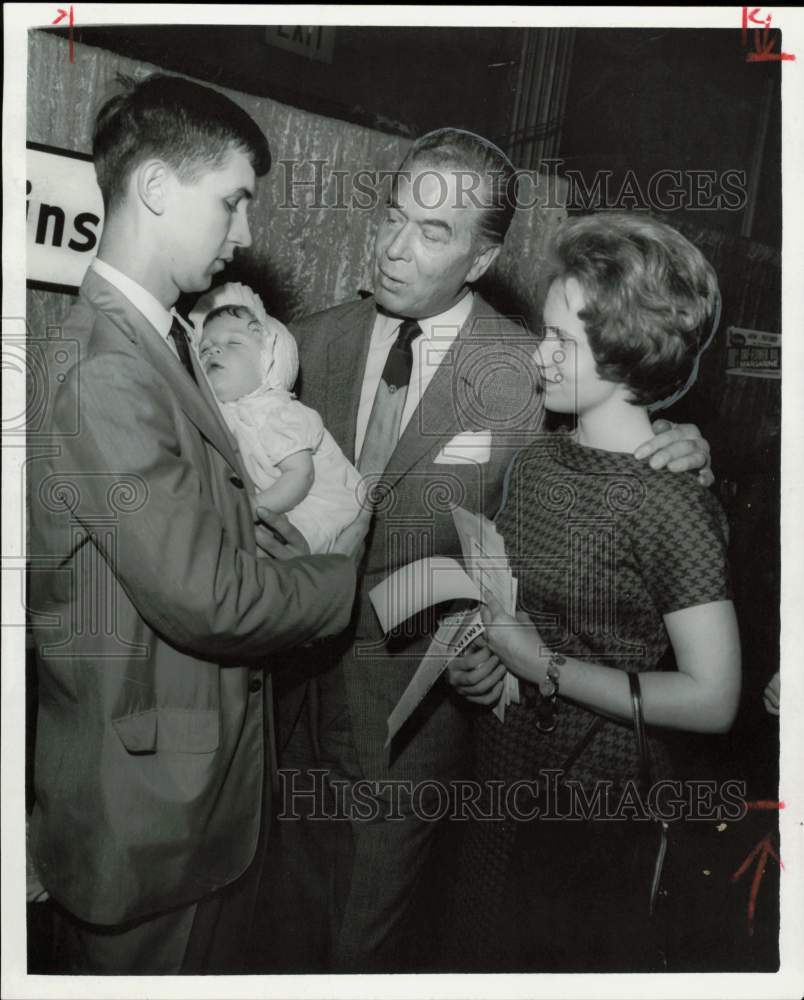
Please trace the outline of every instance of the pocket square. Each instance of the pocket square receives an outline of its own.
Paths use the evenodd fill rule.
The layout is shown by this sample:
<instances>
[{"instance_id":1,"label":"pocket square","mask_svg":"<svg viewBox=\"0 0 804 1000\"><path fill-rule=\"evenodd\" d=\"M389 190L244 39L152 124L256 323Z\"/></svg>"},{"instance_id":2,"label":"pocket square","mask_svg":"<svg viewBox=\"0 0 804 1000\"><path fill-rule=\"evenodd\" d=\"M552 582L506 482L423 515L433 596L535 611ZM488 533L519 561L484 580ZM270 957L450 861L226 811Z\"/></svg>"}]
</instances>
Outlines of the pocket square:
<instances>
[{"instance_id":1,"label":"pocket square","mask_svg":"<svg viewBox=\"0 0 804 1000\"><path fill-rule=\"evenodd\" d=\"M486 464L491 458L491 430L481 430L463 432L452 438L440 451L434 460L435 464Z\"/></svg>"}]
</instances>

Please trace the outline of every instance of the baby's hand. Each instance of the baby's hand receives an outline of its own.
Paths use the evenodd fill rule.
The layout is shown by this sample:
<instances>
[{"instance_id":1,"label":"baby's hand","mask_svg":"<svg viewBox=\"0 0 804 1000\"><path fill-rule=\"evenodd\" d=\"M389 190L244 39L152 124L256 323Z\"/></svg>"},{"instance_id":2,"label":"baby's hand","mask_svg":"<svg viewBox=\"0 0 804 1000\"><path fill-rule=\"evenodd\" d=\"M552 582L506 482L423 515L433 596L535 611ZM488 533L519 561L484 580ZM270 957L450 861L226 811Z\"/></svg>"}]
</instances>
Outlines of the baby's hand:
<instances>
[{"instance_id":1,"label":"baby's hand","mask_svg":"<svg viewBox=\"0 0 804 1000\"><path fill-rule=\"evenodd\" d=\"M275 513L285 513L294 509L308 494L314 482L315 474L311 450L303 449L279 462L277 467L282 474L270 486L260 492L257 497L257 504Z\"/></svg>"}]
</instances>

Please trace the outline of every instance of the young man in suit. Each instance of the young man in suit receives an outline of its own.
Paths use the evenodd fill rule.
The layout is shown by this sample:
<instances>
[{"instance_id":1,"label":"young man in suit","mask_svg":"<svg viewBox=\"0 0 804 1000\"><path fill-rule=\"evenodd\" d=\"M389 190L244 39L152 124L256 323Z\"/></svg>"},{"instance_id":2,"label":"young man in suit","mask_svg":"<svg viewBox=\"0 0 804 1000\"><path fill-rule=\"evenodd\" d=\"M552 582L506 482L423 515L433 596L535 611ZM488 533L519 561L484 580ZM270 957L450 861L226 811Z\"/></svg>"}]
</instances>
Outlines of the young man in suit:
<instances>
[{"instance_id":1,"label":"young man in suit","mask_svg":"<svg viewBox=\"0 0 804 1000\"><path fill-rule=\"evenodd\" d=\"M424 615L393 637L384 637L367 595L373 586L402 565L430 555L461 554L450 511L456 504L492 517L499 506L504 474L515 452L540 430L543 413L541 390L532 360L535 340L521 325L498 314L471 288L498 256L516 206L511 162L483 138L455 129L441 129L416 141L403 162L375 241L374 296L327 310L292 325L300 347L301 400L318 410L347 457L374 480L376 505L352 627L329 669L303 662L299 675L318 667L314 680L284 690L279 710L288 731L283 757L285 822L280 822L287 908L299 915L280 951L285 969L372 972L422 969L411 931L417 890L427 866L437 824L423 817L438 815L449 782L467 772L469 716L445 682L437 686L388 751L384 748L387 718L411 678L431 639L433 624ZM695 428L670 430L647 451L669 448L658 461L694 469L707 461ZM322 806L324 772L347 820L299 822L293 818ZM321 912L332 917L322 928Z\"/></svg>"},{"instance_id":2,"label":"young man in suit","mask_svg":"<svg viewBox=\"0 0 804 1000\"><path fill-rule=\"evenodd\" d=\"M107 215L99 248L57 345L75 344L76 362L55 387L46 429L51 447L37 450L31 476L31 609L34 617L39 685L32 852L43 884L55 902L60 969L88 973L198 973L240 970L263 858L274 770L270 670L283 666L285 648L339 633L349 621L354 595L355 566L348 554L279 561L257 557L247 475L172 306L182 292L203 292L236 251L251 244L247 212L257 180L271 165L267 141L250 117L223 95L182 79L157 74L105 104L97 116L93 157Z\"/></svg>"}]
</instances>

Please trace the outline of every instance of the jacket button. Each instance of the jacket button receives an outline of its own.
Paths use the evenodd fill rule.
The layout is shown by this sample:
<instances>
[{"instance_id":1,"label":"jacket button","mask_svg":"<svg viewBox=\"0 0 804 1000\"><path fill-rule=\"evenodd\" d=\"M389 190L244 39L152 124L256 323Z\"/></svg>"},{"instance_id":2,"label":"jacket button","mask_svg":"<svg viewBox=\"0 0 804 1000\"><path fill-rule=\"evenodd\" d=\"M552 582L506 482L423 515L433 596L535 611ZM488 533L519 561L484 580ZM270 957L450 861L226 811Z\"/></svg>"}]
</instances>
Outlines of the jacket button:
<instances>
[{"instance_id":1,"label":"jacket button","mask_svg":"<svg viewBox=\"0 0 804 1000\"><path fill-rule=\"evenodd\" d=\"M262 680L261 676L257 675L253 675L249 682L249 688L250 692L256 693L260 691L262 687Z\"/></svg>"},{"instance_id":2,"label":"jacket button","mask_svg":"<svg viewBox=\"0 0 804 1000\"><path fill-rule=\"evenodd\" d=\"M230 481L237 489L244 489L244 484L241 478L235 475L230 476Z\"/></svg>"}]
</instances>

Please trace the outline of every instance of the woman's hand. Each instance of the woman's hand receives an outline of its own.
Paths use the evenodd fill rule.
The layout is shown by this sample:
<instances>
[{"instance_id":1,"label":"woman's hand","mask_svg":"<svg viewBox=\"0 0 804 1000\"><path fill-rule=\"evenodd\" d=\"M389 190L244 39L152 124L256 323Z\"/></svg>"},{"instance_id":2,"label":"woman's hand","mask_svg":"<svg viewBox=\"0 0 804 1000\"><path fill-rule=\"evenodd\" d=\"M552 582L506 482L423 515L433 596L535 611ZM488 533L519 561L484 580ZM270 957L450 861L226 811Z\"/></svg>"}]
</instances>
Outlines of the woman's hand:
<instances>
[{"instance_id":1,"label":"woman's hand","mask_svg":"<svg viewBox=\"0 0 804 1000\"><path fill-rule=\"evenodd\" d=\"M481 705L495 705L499 699L503 688L505 668L496 655L491 652L486 644L483 636L479 636L460 654L447 667L447 678L450 685L460 694L469 701Z\"/></svg>"},{"instance_id":2,"label":"woman's hand","mask_svg":"<svg viewBox=\"0 0 804 1000\"><path fill-rule=\"evenodd\" d=\"M492 594L487 594L487 605L481 607L481 617L486 630L485 635L489 647L510 671L523 679L536 683L544 682L547 658L545 654L549 655L538 631L524 611L518 611L515 619L506 613L497 599Z\"/></svg>"}]
</instances>

